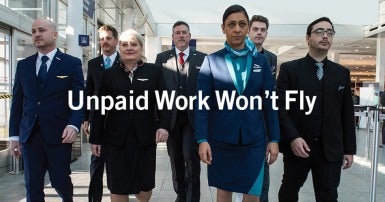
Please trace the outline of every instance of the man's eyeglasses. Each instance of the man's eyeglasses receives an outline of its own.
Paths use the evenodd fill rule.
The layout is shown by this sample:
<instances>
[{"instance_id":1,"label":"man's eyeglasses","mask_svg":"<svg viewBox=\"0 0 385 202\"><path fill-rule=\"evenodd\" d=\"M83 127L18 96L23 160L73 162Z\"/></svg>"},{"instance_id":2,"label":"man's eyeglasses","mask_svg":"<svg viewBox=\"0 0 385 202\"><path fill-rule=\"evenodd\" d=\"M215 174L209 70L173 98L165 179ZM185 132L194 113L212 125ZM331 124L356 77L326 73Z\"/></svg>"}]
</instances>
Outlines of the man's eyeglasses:
<instances>
[{"instance_id":1,"label":"man's eyeglasses","mask_svg":"<svg viewBox=\"0 0 385 202\"><path fill-rule=\"evenodd\" d=\"M321 37L322 36L326 33L328 37L333 37L335 35L335 31L331 29L323 30L325 29L319 28L314 30L310 33L314 33L317 36Z\"/></svg>"}]
</instances>

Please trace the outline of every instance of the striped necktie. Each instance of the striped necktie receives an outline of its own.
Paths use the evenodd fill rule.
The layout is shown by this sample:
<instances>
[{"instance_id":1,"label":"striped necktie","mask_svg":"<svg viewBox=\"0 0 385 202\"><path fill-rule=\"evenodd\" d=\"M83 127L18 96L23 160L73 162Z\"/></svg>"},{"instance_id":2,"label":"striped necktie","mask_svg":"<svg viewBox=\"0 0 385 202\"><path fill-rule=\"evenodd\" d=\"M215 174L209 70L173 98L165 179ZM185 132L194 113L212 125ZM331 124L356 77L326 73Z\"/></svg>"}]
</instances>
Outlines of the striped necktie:
<instances>
[{"instance_id":1,"label":"striped necktie","mask_svg":"<svg viewBox=\"0 0 385 202\"><path fill-rule=\"evenodd\" d=\"M107 57L105 60L105 69L107 69L111 67L112 66L111 62L112 62L110 57Z\"/></svg>"},{"instance_id":2,"label":"striped necktie","mask_svg":"<svg viewBox=\"0 0 385 202\"><path fill-rule=\"evenodd\" d=\"M317 67L316 75L319 80L321 80L323 77L323 68L324 64L321 62L319 63L315 63L318 68Z\"/></svg>"}]
</instances>

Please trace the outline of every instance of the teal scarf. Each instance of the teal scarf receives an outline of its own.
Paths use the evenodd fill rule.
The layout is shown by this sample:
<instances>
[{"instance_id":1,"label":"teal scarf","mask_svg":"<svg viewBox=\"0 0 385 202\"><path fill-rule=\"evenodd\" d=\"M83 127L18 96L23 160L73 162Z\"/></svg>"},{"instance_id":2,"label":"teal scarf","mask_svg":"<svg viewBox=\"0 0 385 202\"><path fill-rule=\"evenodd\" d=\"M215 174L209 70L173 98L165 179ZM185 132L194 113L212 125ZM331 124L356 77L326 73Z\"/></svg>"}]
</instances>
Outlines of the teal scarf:
<instances>
[{"instance_id":1,"label":"teal scarf","mask_svg":"<svg viewBox=\"0 0 385 202\"><path fill-rule=\"evenodd\" d=\"M235 50L232 48L230 46L226 41L225 43L225 47L228 52L225 56L225 60L227 65L228 70L239 95L241 95L245 89L251 70L252 57L256 57L258 53L258 52L254 45L252 41L251 42L248 38L246 39L245 40L245 48L240 50Z\"/></svg>"}]
</instances>

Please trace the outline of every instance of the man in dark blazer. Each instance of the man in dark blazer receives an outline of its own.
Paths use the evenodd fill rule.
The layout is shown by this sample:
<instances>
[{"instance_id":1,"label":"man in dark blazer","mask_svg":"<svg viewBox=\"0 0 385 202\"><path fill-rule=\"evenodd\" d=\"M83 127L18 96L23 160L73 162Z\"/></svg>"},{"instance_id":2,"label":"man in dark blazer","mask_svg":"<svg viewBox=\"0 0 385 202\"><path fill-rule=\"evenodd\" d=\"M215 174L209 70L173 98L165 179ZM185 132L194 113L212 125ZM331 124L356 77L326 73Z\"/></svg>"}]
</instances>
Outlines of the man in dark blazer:
<instances>
[{"instance_id":1,"label":"man in dark blazer","mask_svg":"<svg viewBox=\"0 0 385 202\"><path fill-rule=\"evenodd\" d=\"M306 35L309 51L305 57L282 64L280 70L277 81L277 89L281 135L280 149L283 153L284 169L283 179L279 192L279 201L298 201L298 192L306 180L310 170L312 171L313 183L316 201L337 201L338 196L337 191L341 174L341 166L345 169L350 168L353 162L353 156L356 152L356 140L354 122L354 110L351 93L350 73L348 69L327 59L327 53L331 46L335 32L333 25L329 18L323 17L314 21L308 26ZM315 97L314 108L307 105L301 110L299 93L294 95L292 91L302 91L304 96ZM290 98L297 101L289 103L289 109L284 109L287 101L285 95L291 90ZM305 113L312 109L310 115Z\"/></svg>"},{"instance_id":2,"label":"man in dark blazer","mask_svg":"<svg viewBox=\"0 0 385 202\"><path fill-rule=\"evenodd\" d=\"M101 78L104 70L109 68L116 64L119 64L119 54L116 49L118 42L118 34L117 30L113 27L109 25L103 25L98 29L99 39L99 43L103 53L99 56L90 60L88 63L88 68L85 94L88 96L92 96L97 95L100 83ZM99 157L91 154L90 175L90 181L88 194L89 202L98 202L102 200L103 190L103 182L104 164L103 156ZM84 131L89 135L89 125L92 121L94 112L94 107L91 107L91 109L85 111L84 121L83 126Z\"/></svg>"},{"instance_id":3,"label":"man in dark blazer","mask_svg":"<svg viewBox=\"0 0 385 202\"><path fill-rule=\"evenodd\" d=\"M177 194L177 201L199 201L200 197L200 159L197 150L197 143L193 140L194 130L193 128L194 114L193 110L178 110L174 105L172 111L171 128L171 133L167 143L168 152L171 164L174 190ZM169 92L175 91L176 96L194 96L196 93L196 81L199 70L206 54L189 47L189 43L191 39L191 35L188 24L182 21L178 21L173 25L172 32L172 37L175 48L158 54L155 63L163 67L163 73L167 88Z\"/></svg>"},{"instance_id":4,"label":"man in dark blazer","mask_svg":"<svg viewBox=\"0 0 385 202\"><path fill-rule=\"evenodd\" d=\"M70 168L72 144L76 139L83 117L83 110L79 103L79 91L83 91L84 83L81 60L63 53L55 47L58 34L55 24L46 19L36 19L32 25L32 41L39 52L18 62L13 91L13 96L11 110L9 135L10 139L10 150L12 155L17 157L23 155L25 184L27 195L27 201L44 201L44 177L47 169L53 186L63 201L73 201L73 186L70 176L71 172ZM72 100L68 100L69 90L73 92Z\"/></svg>"},{"instance_id":5,"label":"man in dark blazer","mask_svg":"<svg viewBox=\"0 0 385 202\"><path fill-rule=\"evenodd\" d=\"M253 42L259 53L260 53L266 56L271 72L275 84L277 61L277 56L273 53L263 48L263 44L267 37L268 30L269 26L269 22L267 18L263 16L259 15L253 15L250 21L249 32L249 38ZM260 199L261 202L268 202L268 196L270 181L269 169L269 165L277 159L279 151L278 144L275 142L269 142L266 149L267 153L266 159L268 163L265 163L263 184ZM268 137L265 138L269 139Z\"/></svg>"}]
</instances>

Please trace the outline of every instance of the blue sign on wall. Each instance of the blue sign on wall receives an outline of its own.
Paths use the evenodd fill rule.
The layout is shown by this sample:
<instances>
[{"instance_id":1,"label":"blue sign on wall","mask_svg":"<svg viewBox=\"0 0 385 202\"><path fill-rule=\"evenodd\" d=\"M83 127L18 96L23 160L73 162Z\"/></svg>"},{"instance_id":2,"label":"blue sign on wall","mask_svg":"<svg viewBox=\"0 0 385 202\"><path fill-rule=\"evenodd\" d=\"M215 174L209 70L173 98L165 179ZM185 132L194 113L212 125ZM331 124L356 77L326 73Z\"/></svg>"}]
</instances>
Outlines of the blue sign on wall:
<instances>
[{"instance_id":1,"label":"blue sign on wall","mask_svg":"<svg viewBox=\"0 0 385 202\"><path fill-rule=\"evenodd\" d=\"M92 19L94 14L95 6L95 0L83 0L83 12Z\"/></svg>"},{"instance_id":2,"label":"blue sign on wall","mask_svg":"<svg viewBox=\"0 0 385 202\"><path fill-rule=\"evenodd\" d=\"M79 46L89 46L89 35L79 35Z\"/></svg>"}]
</instances>

